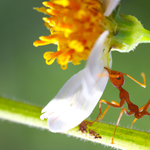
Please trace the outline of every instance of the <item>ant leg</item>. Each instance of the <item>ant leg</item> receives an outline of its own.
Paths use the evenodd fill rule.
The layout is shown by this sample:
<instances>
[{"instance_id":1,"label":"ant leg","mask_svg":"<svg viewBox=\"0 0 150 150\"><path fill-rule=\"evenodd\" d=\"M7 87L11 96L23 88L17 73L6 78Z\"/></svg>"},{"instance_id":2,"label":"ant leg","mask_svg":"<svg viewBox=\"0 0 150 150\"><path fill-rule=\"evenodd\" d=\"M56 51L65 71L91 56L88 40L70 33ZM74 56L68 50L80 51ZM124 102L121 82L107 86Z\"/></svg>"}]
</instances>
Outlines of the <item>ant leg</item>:
<instances>
[{"instance_id":1,"label":"ant leg","mask_svg":"<svg viewBox=\"0 0 150 150\"><path fill-rule=\"evenodd\" d=\"M135 118L132 123L130 127L130 130L135 122L136 122L137 118ZM143 106L140 108L139 107L139 112L144 109L145 105Z\"/></svg>"},{"instance_id":2,"label":"ant leg","mask_svg":"<svg viewBox=\"0 0 150 150\"><path fill-rule=\"evenodd\" d=\"M143 79L144 84L143 84L136 80L134 78L127 74L123 73L125 75L140 85L145 88L146 86L146 78L144 73L142 71L141 75Z\"/></svg>"},{"instance_id":3,"label":"ant leg","mask_svg":"<svg viewBox=\"0 0 150 150\"><path fill-rule=\"evenodd\" d=\"M144 115L149 115L150 116L149 113L147 112L147 110L149 107L150 106L150 100L148 101L147 104L145 104L144 106L141 107L141 108L139 108L139 112L143 113L141 115L142 118ZM135 118L132 123L130 129L132 128L133 125L136 122L137 118ZM143 110L143 111L142 110ZM141 111L142 111L142 112Z\"/></svg>"},{"instance_id":4,"label":"ant leg","mask_svg":"<svg viewBox=\"0 0 150 150\"><path fill-rule=\"evenodd\" d=\"M137 118L135 118L132 123L130 127L130 130L135 122L136 122Z\"/></svg>"},{"instance_id":5,"label":"ant leg","mask_svg":"<svg viewBox=\"0 0 150 150\"><path fill-rule=\"evenodd\" d=\"M120 104L115 101L108 102L102 99L101 101L100 99L99 106L99 111L100 111L98 116L99 116L102 114L102 115L103 116L99 117L97 121L102 119L110 107L111 106L116 108L120 108L124 105L125 101L121 100L120 103ZM102 113L101 110L101 104L102 102L108 105L109 105L105 110L103 114Z\"/></svg>"},{"instance_id":6,"label":"ant leg","mask_svg":"<svg viewBox=\"0 0 150 150\"><path fill-rule=\"evenodd\" d=\"M105 69L109 72L107 73L102 73L97 76L101 78L102 77L104 77L117 78L119 77L119 75L113 74L112 75L111 70L105 67L103 68ZM117 72L117 71L116 70L116 72Z\"/></svg>"},{"instance_id":7,"label":"ant leg","mask_svg":"<svg viewBox=\"0 0 150 150\"><path fill-rule=\"evenodd\" d=\"M110 107L111 106L116 108L121 108L124 105L125 101L123 100L120 101L120 104L114 101L108 102L106 100L104 100L103 99L99 101L99 113L97 117L96 120L93 121L91 124L93 124L95 122L102 119ZM105 110L104 113L102 114L102 111L101 111L101 103L103 102L104 103L110 106L108 106ZM101 115L101 116L100 116ZM99 116L100 116L100 117Z\"/></svg>"},{"instance_id":8,"label":"ant leg","mask_svg":"<svg viewBox=\"0 0 150 150\"><path fill-rule=\"evenodd\" d=\"M130 127L130 130L135 122L136 122L137 118L135 118L132 123ZM145 105L143 106L140 108L139 107L139 112L144 109Z\"/></svg>"},{"instance_id":9,"label":"ant leg","mask_svg":"<svg viewBox=\"0 0 150 150\"><path fill-rule=\"evenodd\" d=\"M126 115L132 115L134 113L130 111L129 113L124 107L121 111L117 121L116 125L113 136L112 135L112 140L111 144L114 144L114 136L118 125L123 114L124 111Z\"/></svg>"},{"instance_id":10,"label":"ant leg","mask_svg":"<svg viewBox=\"0 0 150 150\"><path fill-rule=\"evenodd\" d=\"M147 112L147 110L149 107L150 106L150 98L146 105L143 106L143 109L141 109L142 107L139 109L140 112L142 110L142 116L144 116L146 111ZM141 109L141 110L140 109Z\"/></svg>"}]
</instances>

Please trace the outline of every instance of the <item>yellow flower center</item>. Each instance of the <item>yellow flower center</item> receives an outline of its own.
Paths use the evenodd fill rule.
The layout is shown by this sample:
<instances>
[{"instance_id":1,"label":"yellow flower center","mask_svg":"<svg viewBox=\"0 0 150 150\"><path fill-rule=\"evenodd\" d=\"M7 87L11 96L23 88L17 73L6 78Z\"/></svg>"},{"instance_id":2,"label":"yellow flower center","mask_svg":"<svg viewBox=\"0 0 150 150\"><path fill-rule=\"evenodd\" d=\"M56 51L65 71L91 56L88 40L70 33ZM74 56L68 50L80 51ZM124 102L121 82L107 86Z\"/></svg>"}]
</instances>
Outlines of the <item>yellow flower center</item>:
<instances>
[{"instance_id":1,"label":"yellow flower center","mask_svg":"<svg viewBox=\"0 0 150 150\"><path fill-rule=\"evenodd\" d=\"M52 0L48 2L43 2L43 4L46 8L42 7L40 8L34 8L37 10L46 14L50 16L49 18L45 17L42 19L45 21L45 25L50 31L50 35L48 36L43 36L39 37L40 40L34 42L33 45L37 47L53 43L54 44L58 45L57 52L47 52L43 55L46 60L46 64L50 65L55 61L53 60L57 59L57 63L60 64L62 69L66 69L68 65L68 62L72 62L75 65L79 65L82 60L86 60L96 40L105 29L106 31L106 19L104 15L103 17L103 11L101 2L98 0Z\"/></svg>"}]
</instances>

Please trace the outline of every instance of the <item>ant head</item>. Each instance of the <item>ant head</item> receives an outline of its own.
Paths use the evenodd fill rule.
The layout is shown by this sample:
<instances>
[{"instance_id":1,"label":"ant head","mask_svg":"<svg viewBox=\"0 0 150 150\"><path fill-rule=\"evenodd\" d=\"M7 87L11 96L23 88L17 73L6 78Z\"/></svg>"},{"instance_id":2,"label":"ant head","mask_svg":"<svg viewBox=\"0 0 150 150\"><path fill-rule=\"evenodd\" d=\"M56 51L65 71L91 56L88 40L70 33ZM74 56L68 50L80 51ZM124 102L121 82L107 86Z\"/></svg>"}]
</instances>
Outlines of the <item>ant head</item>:
<instances>
[{"instance_id":1,"label":"ant head","mask_svg":"<svg viewBox=\"0 0 150 150\"><path fill-rule=\"evenodd\" d=\"M109 77L112 84L117 88L121 87L122 85L123 87L124 82L124 78L123 73L117 71L111 70L107 69L109 68L104 68L108 71L109 75Z\"/></svg>"},{"instance_id":2,"label":"ant head","mask_svg":"<svg viewBox=\"0 0 150 150\"><path fill-rule=\"evenodd\" d=\"M122 73L117 71L111 71L111 74L109 74L109 77L112 84L117 88L121 87L122 85L123 87L124 81L124 77Z\"/></svg>"}]
</instances>

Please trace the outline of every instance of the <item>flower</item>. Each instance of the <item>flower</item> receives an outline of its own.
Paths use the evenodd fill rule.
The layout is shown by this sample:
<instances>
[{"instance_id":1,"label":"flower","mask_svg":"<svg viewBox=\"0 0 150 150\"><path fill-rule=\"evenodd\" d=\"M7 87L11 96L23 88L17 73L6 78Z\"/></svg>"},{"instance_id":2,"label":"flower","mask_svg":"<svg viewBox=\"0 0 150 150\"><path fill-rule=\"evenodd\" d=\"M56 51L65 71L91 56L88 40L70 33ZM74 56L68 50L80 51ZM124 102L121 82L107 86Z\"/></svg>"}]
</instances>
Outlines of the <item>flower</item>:
<instances>
[{"instance_id":1,"label":"flower","mask_svg":"<svg viewBox=\"0 0 150 150\"><path fill-rule=\"evenodd\" d=\"M110 35L108 30L104 30L100 33L99 31L99 36L94 45L92 49L93 50L89 50L90 55L89 55L85 68L70 78L60 90L56 96L43 108L42 113L43 113L40 118L43 120L44 118L48 119L48 123L49 129L52 132L64 132L76 126L89 116L95 107L104 90L108 80L108 76L102 77L97 76L102 73L107 74L108 74L104 67L111 68L112 61L111 58L110 45L109 45L111 40ZM105 13L104 11L105 16L109 16L117 4L118 4L119 0L115 0L113 4L113 6L111 2L112 1L106 1L105 6ZM93 1L88 0L84 0L81 2L91 2L93 5L93 2L98 2L97 0ZM62 4L62 2L74 2L72 1L56 1L54 0L53 2L61 3ZM63 3L64 6L66 4L64 3ZM109 8L109 11L106 9ZM78 44L79 48L81 47ZM59 50L57 53L62 50ZM110 3L111 5L112 7L110 7ZM58 56L59 57L62 55ZM58 62L58 57L57 60Z\"/></svg>"},{"instance_id":2,"label":"flower","mask_svg":"<svg viewBox=\"0 0 150 150\"><path fill-rule=\"evenodd\" d=\"M107 74L108 74L104 67L112 68L111 67L112 62L111 57L111 53L112 52L108 53L107 43L109 31L104 31L97 40L90 54L85 67L84 69L80 71L69 79L54 98L43 108L42 113L43 113L40 118L43 120L44 118L48 119L48 123L49 129L52 132L64 132L76 126L89 116L95 107L104 90L108 80L108 76L102 77L97 76L102 73Z\"/></svg>"},{"instance_id":3,"label":"flower","mask_svg":"<svg viewBox=\"0 0 150 150\"><path fill-rule=\"evenodd\" d=\"M57 58L57 63L59 63L62 69L67 69L69 61L76 65L80 64L81 60L86 60L88 57L95 42L98 38L105 30L109 30L110 36L115 34L114 31L115 25L107 18L112 12L120 0L105 0L102 2L99 0L52 0L47 2L43 2L44 7L39 8L35 8L36 10L44 13L51 16L49 17L42 17L45 22L45 26L49 29L51 34L48 36L40 36L39 38L40 40L34 42L33 45L37 47L40 46L47 45L52 43L57 45L57 52L51 52L49 51L44 53L43 57L45 58L47 65L51 65Z\"/></svg>"},{"instance_id":4,"label":"flower","mask_svg":"<svg viewBox=\"0 0 150 150\"><path fill-rule=\"evenodd\" d=\"M57 45L57 52L47 52L43 55L46 60L46 64L50 65L57 59L58 65L59 63L62 69L66 69L70 61L75 65L80 64L81 60L85 60L88 58L85 68L70 78L53 99L43 108L41 117L42 121L44 118L48 119L49 130L53 132L64 132L76 126L90 115L102 95L108 80L108 73L103 67L111 68L112 61L111 56L111 51L116 50L122 52L128 52L132 50L140 43L150 42L150 31L144 29L142 25L134 16L119 14L119 6L118 4L120 0L52 0L48 2L42 2L45 7L35 8L37 10L51 16L50 18L44 17L45 25L50 31L50 36L42 36L38 38L41 39L33 43L36 47L53 43ZM100 74L106 74L103 76L97 76Z\"/></svg>"},{"instance_id":5,"label":"flower","mask_svg":"<svg viewBox=\"0 0 150 150\"><path fill-rule=\"evenodd\" d=\"M110 31L103 29L102 31L98 30L98 34L94 33L92 34L98 36L96 42L90 38L94 43L94 47L91 43L92 50L88 49L90 54L87 61L85 68L70 78L60 90L56 96L43 108L42 113L43 113L40 118L43 120L44 118L48 119L48 124L50 132L64 132L76 126L89 116L95 107L104 91L106 85L108 80L108 76L102 77L97 76L102 73L108 74L104 67L111 68L112 61L111 58L110 46L111 40ZM111 1L106 0L103 4L105 5L104 9L105 9L104 15L100 14L104 17L109 16L117 4L118 4L119 0L115 0L113 4ZM63 5L64 8L66 4L62 2L70 2L71 7L73 5L71 0L57 1L52 1ZM96 0L91 1L89 0L83 0L82 2L86 2L93 4L95 3L100 4L100 2ZM74 62L74 60L69 59L66 61L70 61ZM57 58L57 62L58 61L62 54ZM75 54L79 53L74 50ZM62 41L59 39L59 44ZM61 52L60 49L57 53ZM90 43L92 41L86 41ZM81 47L77 44L79 48ZM85 49L82 51L85 52ZM78 2L82 1L80 0ZM101 22L99 25L100 26Z\"/></svg>"}]
</instances>

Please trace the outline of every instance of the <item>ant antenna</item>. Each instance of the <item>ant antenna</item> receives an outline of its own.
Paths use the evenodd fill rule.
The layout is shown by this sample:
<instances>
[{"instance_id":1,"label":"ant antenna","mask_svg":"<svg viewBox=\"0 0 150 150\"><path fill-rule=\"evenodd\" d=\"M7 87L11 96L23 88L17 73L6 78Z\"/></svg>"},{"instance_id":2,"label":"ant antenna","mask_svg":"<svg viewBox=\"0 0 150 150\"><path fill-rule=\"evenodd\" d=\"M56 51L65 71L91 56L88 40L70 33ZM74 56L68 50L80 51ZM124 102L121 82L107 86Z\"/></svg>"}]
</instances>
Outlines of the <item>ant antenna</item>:
<instances>
[{"instance_id":1,"label":"ant antenna","mask_svg":"<svg viewBox=\"0 0 150 150\"><path fill-rule=\"evenodd\" d=\"M143 84L136 80L134 78L127 74L123 73L121 73L125 75L140 85L145 88L146 86L146 82L145 73L142 72L141 75L143 79L144 83L145 84Z\"/></svg>"}]
</instances>

